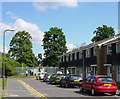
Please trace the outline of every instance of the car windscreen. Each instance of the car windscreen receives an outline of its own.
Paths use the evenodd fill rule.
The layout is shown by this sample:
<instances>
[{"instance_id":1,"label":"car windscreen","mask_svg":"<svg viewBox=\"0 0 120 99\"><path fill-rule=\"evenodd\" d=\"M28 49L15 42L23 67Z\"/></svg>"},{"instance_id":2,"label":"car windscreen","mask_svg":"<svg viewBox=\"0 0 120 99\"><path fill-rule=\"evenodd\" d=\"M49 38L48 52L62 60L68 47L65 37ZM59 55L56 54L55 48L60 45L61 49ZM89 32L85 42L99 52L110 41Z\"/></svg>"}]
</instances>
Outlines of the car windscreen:
<instances>
[{"instance_id":1,"label":"car windscreen","mask_svg":"<svg viewBox=\"0 0 120 99\"><path fill-rule=\"evenodd\" d=\"M111 79L113 78L107 77L98 77L99 82L113 82L115 81Z\"/></svg>"},{"instance_id":2,"label":"car windscreen","mask_svg":"<svg viewBox=\"0 0 120 99\"><path fill-rule=\"evenodd\" d=\"M82 79L80 75L71 75L71 79Z\"/></svg>"},{"instance_id":3,"label":"car windscreen","mask_svg":"<svg viewBox=\"0 0 120 99\"><path fill-rule=\"evenodd\" d=\"M58 73L57 77L63 77L65 75L59 74Z\"/></svg>"}]
</instances>

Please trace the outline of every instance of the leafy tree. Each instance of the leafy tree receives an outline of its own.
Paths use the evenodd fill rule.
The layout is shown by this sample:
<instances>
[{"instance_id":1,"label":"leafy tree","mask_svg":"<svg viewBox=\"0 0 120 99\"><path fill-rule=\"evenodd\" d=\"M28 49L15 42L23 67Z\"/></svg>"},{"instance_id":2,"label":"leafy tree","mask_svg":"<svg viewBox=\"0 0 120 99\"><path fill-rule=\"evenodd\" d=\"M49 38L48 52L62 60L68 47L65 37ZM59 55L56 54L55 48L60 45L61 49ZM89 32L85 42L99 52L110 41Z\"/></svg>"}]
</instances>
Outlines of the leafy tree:
<instances>
[{"instance_id":1,"label":"leafy tree","mask_svg":"<svg viewBox=\"0 0 120 99\"><path fill-rule=\"evenodd\" d=\"M38 60L39 64L42 62L42 54L40 53L38 54L38 58L39 62Z\"/></svg>"},{"instance_id":2,"label":"leafy tree","mask_svg":"<svg viewBox=\"0 0 120 99\"><path fill-rule=\"evenodd\" d=\"M43 48L45 52L44 55L45 55L45 59L43 59L43 65L46 66L46 65L51 66L58 66L58 56L66 52L67 51L66 42L65 36L62 31L63 30L56 27L53 27L48 30L50 31L45 32L44 38L43 41Z\"/></svg>"},{"instance_id":3,"label":"leafy tree","mask_svg":"<svg viewBox=\"0 0 120 99\"><path fill-rule=\"evenodd\" d=\"M12 59L11 59L9 54L5 54L5 75L8 76L16 75L17 73L16 66L18 67L22 67L20 66L23 65L18 62ZM3 63L4 62L0 61L1 65L1 69L2 71L2 67ZM1 54L0 56L1 60L0 58L1 61L3 57L3 54ZM24 66L26 66L25 63ZM1 75L2 75L2 74L1 73Z\"/></svg>"},{"instance_id":4,"label":"leafy tree","mask_svg":"<svg viewBox=\"0 0 120 99\"><path fill-rule=\"evenodd\" d=\"M24 63L28 66L32 67L33 66L37 66L37 59L33 53L32 48L32 44L30 40L32 39L32 38L28 32L23 31L19 31L19 33L18 31L12 39L10 43L10 48L9 52L11 57L15 60L21 63Z\"/></svg>"},{"instance_id":5,"label":"leafy tree","mask_svg":"<svg viewBox=\"0 0 120 99\"><path fill-rule=\"evenodd\" d=\"M19 67L23 66L18 62L14 60L9 57L5 57L5 75L8 76L12 76L17 74L16 66Z\"/></svg>"},{"instance_id":6,"label":"leafy tree","mask_svg":"<svg viewBox=\"0 0 120 99\"><path fill-rule=\"evenodd\" d=\"M93 42L95 41L96 42L104 39L107 38L114 36L115 34L114 28L110 27L108 27L105 25L101 26L103 27L98 27L97 30L96 30L92 33L96 35L90 40Z\"/></svg>"}]
</instances>

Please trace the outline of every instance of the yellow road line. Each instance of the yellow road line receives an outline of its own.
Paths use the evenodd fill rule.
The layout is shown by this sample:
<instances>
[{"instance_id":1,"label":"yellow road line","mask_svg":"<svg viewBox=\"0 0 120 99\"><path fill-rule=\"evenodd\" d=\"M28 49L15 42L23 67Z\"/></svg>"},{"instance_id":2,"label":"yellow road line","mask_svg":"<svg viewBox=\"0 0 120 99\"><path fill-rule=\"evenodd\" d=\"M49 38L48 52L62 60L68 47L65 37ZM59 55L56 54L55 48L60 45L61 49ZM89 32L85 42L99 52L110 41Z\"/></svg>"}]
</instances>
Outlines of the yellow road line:
<instances>
[{"instance_id":1,"label":"yellow road line","mask_svg":"<svg viewBox=\"0 0 120 99\"><path fill-rule=\"evenodd\" d=\"M21 80L17 80L19 81L28 88L37 95L37 96L42 98L43 99L49 99L34 89L29 85L23 81Z\"/></svg>"}]
</instances>

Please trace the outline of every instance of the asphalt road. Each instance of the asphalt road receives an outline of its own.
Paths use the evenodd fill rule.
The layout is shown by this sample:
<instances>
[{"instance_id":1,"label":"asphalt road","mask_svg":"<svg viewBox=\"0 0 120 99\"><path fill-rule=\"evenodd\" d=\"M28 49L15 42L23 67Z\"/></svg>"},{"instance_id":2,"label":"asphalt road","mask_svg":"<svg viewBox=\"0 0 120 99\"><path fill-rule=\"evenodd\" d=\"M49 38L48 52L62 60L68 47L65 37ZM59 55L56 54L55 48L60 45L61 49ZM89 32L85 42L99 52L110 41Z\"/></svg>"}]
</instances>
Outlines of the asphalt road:
<instances>
[{"instance_id":1,"label":"asphalt road","mask_svg":"<svg viewBox=\"0 0 120 99\"><path fill-rule=\"evenodd\" d=\"M7 79L7 86L5 88L5 94L3 94L7 97L13 97L11 98L16 97L34 97L34 94L30 92L27 88L18 81L20 79L9 78L11 79Z\"/></svg>"},{"instance_id":2,"label":"asphalt road","mask_svg":"<svg viewBox=\"0 0 120 99\"><path fill-rule=\"evenodd\" d=\"M90 93L86 92L79 92L79 90L76 86L76 88L69 88L61 87L58 85L49 84L48 82L43 82L42 80L28 79L20 79L22 80L33 88L40 93L46 97L50 98L51 99L55 99L53 98L57 99L61 98L59 99L65 99L63 98L68 99L74 99L72 98L78 99L76 98L83 99L120 99L120 96L113 96L109 94L102 95L92 96L91 97Z\"/></svg>"}]
</instances>

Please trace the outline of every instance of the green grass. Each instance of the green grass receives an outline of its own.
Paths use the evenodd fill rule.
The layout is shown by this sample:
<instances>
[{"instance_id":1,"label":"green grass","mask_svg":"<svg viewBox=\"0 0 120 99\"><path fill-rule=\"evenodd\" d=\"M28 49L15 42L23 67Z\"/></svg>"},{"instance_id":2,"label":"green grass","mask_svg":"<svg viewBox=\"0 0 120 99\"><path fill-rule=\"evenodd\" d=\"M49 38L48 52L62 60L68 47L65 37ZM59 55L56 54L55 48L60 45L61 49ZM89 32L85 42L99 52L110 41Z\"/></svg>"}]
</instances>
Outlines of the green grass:
<instances>
[{"instance_id":1,"label":"green grass","mask_svg":"<svg viewBox=\"0 0 120 99\"><path fill-rule=\"evenodd\" d=\"M0 79L0 99L3 99L2 94L2 84L3 86L2 82L3 84L3 79ZM5 87L7 84L7 79L5 79Z\"/></svg>"},{"instance_id":2,"label":"green grass","mask_svg":"<svg viewBox=\"0 0 120 99\"><path fill-rule=\"evenodd\" d=\"M3 81L3 79L0 79L0 87L2 87L3 83L2 85ZM4 80L5 82L5 87L7 84L7 79Z\"/></svg>"},{"instance_id":3,"label":"green grass","mask_svg":"<svg viewBox=\"0 0 120 99\"><path fill-rule=\"evenodd\" d=\"M0 99L2 99L2 95L0 95Z\"/></svg>"},{"instance_id":4,"label":"green grass","mask_svg":"<svg viewBox=\"0 0 120 99\"><path fill-rule=\"evenodd\" d=\"M8 76L8 78L36 78L35 74L34 76L24 76L20 75L16 75L14 76Z\"/></svg>"},{"instance_id":5,"label":"green grass","mask_svg":"<svg viewBox=\"0 0 120 99\"><path fill-rule=\"evenodd\" d=\"M115 83L117 84L117 87L120 91L120 82Z\"/></svg>"}]
</instances>

